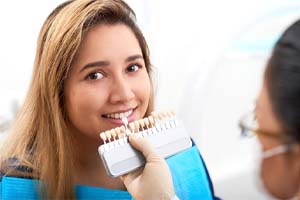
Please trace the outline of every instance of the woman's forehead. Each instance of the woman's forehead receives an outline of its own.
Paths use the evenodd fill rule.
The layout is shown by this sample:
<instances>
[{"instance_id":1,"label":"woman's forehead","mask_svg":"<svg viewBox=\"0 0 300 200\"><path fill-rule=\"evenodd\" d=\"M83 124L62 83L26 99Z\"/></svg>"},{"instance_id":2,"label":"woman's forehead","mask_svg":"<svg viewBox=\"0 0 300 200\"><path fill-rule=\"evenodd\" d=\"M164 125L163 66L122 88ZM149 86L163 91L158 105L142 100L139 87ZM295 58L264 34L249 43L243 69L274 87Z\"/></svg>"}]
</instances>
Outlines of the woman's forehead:
<instances>
[{"instance_id":1,"label":"woman's forehead","mask_svg":"<svg viewBox=\"0 0 300 200\"><path fill-rule=\"evenodd\" d=\"M80 67L85 65L88 63L92 63L98 61L103 61L111 63L115 62L122 62L129 58L128 57L136 55L142 55L142 51L140 47L139 43L136 37L132 31L128 26L121 24L114 25L98 25L89 30L85 35L80 46L77 56L74 60L73 65Z\"/></svg>"}]
</instances>

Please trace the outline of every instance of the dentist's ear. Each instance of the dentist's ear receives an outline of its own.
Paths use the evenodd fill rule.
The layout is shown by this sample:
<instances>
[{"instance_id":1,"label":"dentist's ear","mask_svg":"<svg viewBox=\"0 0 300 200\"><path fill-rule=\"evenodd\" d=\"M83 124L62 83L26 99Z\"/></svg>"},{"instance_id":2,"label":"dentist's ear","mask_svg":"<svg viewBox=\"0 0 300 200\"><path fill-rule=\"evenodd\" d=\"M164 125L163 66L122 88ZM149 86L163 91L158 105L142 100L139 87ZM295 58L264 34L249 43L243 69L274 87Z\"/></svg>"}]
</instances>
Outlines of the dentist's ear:
<instances>
[{"instance_id":1,"label":"dentist's ear","mask_svg":"<svg viewBox=\"0 0 300 200\"><path fill-rule=\"evenodd\" d=\"M155 150L147 139L138 137L133 134L129 136L129 141L133 147L141 152L145 156L146 162L145 166L140 168L133 172L127 174L120 177L124 183L128 191L130 192L134 199L139 200L165 199L170 199L175 195L171 173L169 168L165 160L156 153Z\"/></svg>"}]
</instances>

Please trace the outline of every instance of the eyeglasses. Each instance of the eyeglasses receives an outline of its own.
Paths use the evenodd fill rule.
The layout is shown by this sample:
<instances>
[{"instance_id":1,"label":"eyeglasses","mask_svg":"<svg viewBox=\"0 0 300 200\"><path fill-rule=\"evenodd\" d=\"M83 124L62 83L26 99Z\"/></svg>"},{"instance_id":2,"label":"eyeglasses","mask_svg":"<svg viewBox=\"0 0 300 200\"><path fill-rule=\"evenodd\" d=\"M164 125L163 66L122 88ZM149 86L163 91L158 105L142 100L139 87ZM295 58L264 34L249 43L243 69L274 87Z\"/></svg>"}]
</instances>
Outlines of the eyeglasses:
<instances>
[{"instance_id":1,"label":"eyeglasses","mask_svg":"<svg viewBox=\"0 0 300 200\"><path fill-rule=\"evenodd\" d=\"M255 113L252 111L247 114L241 118L239 122L239 126L241 130L241 136L244 137L252 137L258 135L264 136L282 141L283 141L283 144L273 148L267 150L262 152L262 156L264 159L269 158L276 155L285 153L291 150L293 143L289 142L288 138L281 134L275 134L260 130L259 127Z\"/></svg>"}]
</instances>

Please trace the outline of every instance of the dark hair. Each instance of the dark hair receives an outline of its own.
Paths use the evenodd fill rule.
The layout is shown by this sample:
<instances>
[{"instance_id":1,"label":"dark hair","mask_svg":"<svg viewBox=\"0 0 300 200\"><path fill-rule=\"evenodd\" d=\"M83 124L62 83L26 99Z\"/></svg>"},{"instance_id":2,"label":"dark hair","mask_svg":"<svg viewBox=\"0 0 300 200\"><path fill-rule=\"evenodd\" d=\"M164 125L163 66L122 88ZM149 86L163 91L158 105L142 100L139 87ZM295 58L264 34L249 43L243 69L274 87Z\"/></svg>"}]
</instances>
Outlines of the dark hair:
<instances>
[{"instance_id":1,"label":"dark hair","mask_svg":"<svg viewBox=\"0 0 300 200\"><path fill-rule=\"evenodd\" d=\"M272 107L277 118L280 121L284 131L291 140L295 142L300 143L300 20L298 20L287 29L276 43L269 61L267 67L265 74L265 78L271 102Z\"/></svg>"}]
</instances>

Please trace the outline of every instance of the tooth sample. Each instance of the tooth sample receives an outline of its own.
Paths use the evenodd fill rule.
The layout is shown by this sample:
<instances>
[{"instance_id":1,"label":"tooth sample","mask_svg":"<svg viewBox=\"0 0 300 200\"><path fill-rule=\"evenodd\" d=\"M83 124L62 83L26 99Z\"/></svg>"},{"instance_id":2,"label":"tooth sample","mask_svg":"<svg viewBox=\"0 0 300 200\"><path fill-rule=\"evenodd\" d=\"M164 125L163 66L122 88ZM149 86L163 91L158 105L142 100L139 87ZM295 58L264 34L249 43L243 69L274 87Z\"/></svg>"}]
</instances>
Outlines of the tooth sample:
<instances>
[{"instance_id":1,"label":"tooth sample","mask_svg":"<svg viewBox=\"0 0 300 200\"><path fill-rule=\"evenodd\" d=\"M111 134L109 130L104 132L106 133L105 134L109 141L110 143L111 141Z\"/></svg>"},{"instance_id":2,"label":"tooth sample","mask_svg":"<svg viewBox=\"0 0 300 200\"><path fill-rule=\"evenodd\" d=\"M153 116L149 116L149 118L148 116L149 122L152 128L155 124L155 122Z\"/></svg>"},{"instance_id":3,"label":"tooth sample","mask_svg":"<svg viewBox=\"0 0 300 200\"><path fill-rule=\"evenodd\" d=\"M153 116L155 118L157 114L157 112L153 111L152 113L151 111L151 116Z\"/></svg>"},{"instance_id":4,"label":"tooth sample","mask_svg":"<svg viewBox=\"0 0 300 200\"><path fill-rule=\"evenodd\" d=\"M130 122L132 123L129 123L129 127L134 134L135 131L135 127L134 122Z\"/></svg>"},{"instance_id":5,"label":"tooth sample","mask_svg":"<svg viewBox=\"0 0 300 200\"><path fill-rule=\"evenodd\" d=\"M105 145L106 143L107 138L105 132L101 132L103 133L100 133L100 138L104 141Z\"/></svg>"},{"instance_id":6,"label":"tooth sample","mask_svg":"<svg viewBox=\"0 0 300 200\"><path fill-rule=\"evenodd\" d=\"M116 127L115 130L116 134L117 134L119 140L121 137L121 132L120 127Z\"/></svg>"},{"instance_id":7,"label":"tooth sample","mask_svg":"<svg viewBox=\"0 0 300 200\"><path fill-rule=\"evenodd\" d=\"M126 137L125 136L124 131L123 133L120 127L119 127L115 128L115 129L118 136L118 139L120 139L119 143L121 144L122 143L122 139ZM124 130L125 132L125 129Z\"/></svg>"},{"instance_id":8,"label":"tooth sample","mask_svg":"<svg viewBox=\"0 0 300 200\"><path fill-rule=\"evenodd\" d=\"M115 141L117 136L116 130L114 129L113 129L110 131L112 136L113 136L113 140Z\"/></svg>"},{"instance_id":9,"label":"tooth sample","mask_svg":"<svg viewBox=\"0 0 300 200\"><path fill-rule=\"evenodd\" d=\"M134 124L136 128L137 132L139 132L139 129L140 125L138 121L134 121Z\"/></svg>"},{"instance_id":10,"label":"tooth sample","mask_svg":"<svg viewBox=\"0 0 300 200\"><path fill-rule=\"evenodd\" d=\"M173 115L171 111L167 111L167 113L169 117L173 117Z\"/></svg>"},{"instance_id":11,"label":"tooth sample","mask_svg":"<svg viewBox=\"0 0 300 200\"><path fill-rule=\"evenodd\" d=\"M122 120L123 124L127 127L128 123L128 121L127 117L123 117Z\"/></svg>"},{"instance_id":12,"label":"tooth sample","mask_svg":"<svg viewBox=\"0 0 300 200\"><path fill-rule=\"evenodd\" d=\"M122 126L120 127L121 133L126 133L126 131L125 126Z\"/></svg>"},{"instance_id":13,"label":"tooth sample","mask_svg":"<svg viewBox=\"0 0 300 200\"><path fill-rule=\"evenodd\" d=\"M175 111L170 111L173 116L177 115L176 114Z\"/></svg>"},{"instance_id":14,"label":"tooth sample","mask_svg":"<svg viewBox=\"0 0 300 200\"><path fill-rule=\"evenodd\" d=\"M146 124L147 129L149 129L150 122L149 122L148 118L144 118L145 126Z\"/></svg>"},{"instance_id":15,"label":"tooth sample","mask_svg":"<svg viewBox=\"0 0 300 200\"><path fill-rule=\"evenodd\" d=\"M142 129L143 130L144 130L145 124L143 119L142 119L138 120L138 121Z\"/></svg>"}]
</instances>

